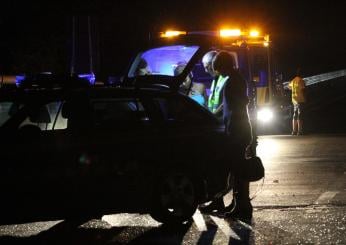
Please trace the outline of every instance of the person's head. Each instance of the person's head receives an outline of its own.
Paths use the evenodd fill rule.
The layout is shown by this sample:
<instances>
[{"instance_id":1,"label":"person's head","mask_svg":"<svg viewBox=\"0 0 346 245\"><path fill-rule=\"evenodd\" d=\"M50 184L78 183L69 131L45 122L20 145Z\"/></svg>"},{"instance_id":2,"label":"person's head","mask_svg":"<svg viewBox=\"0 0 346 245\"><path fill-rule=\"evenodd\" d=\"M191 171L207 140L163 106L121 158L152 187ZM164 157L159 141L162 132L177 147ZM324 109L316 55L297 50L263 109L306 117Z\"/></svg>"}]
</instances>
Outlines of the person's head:
<instances>
[{"instance_id":1,"label":"person's head","mask_svg":"<svg viewBox=\"0 0 346 245\"><path fill-rule=\"evenodd\" d=\"M138 64L137 71L136 69L136 74L137 76L141 76L150 74L150 73L147 62L145 59L141 58L141 59Z\"/></svg>"},{"instance_id":2,"label":"person's head","mask_svg":"<svg viewBox=\"0 0 346 245\"><path fill-rule=\"evenodd\" d=\"M217 54L217 53L218 52L213 50L208 52L203 56L202 60L203 66L206 72L212 75L215 75L212 65L213 60Z\"/></svg>"},{"instance_id":3,"label":"person's head","mask_svg":"<svg viewBox=\"0 0 346 245\"><path fill-rule=\"evenodd\" d=\"M213 67L214 71L218 74L225 75L229 75L235 68L235 64L234 59L232 55L225 51L220 51L215 57L213 61Z\"/></svg>"},{"instance_id":4,"label":"person's head","mask_svg":"<svg viewBox=\"0 0 346 245\"><path fill-rule=\"evenodd\" d=\"M301 74L301 69L299 68L297 68L296 72L296 76L299 76L300 78Z\"/></svg>"},{"instance_id":5,"label":"person's head","mask_svg":"<svg viewBox=\"0 0 346 245\"><path fill-rule=\"evenodd\" d=\"M185 63L178 63L174 70L174 76L176 76L180 75L183 71L185 69L186 65ZM189 73L182 84L181 88L188 89L190 87L192 80L191 73Z\"/></svg>"}]
</instances>

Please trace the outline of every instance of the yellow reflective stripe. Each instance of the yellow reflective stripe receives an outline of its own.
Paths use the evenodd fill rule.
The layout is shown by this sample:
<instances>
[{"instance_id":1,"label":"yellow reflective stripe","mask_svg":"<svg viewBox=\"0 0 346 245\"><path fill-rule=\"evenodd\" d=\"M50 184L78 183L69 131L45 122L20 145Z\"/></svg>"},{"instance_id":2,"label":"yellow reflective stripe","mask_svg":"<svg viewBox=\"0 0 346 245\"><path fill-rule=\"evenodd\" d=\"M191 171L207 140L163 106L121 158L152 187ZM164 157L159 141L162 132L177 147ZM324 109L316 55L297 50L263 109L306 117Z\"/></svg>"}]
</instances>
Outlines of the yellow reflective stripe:
<instances>
[{"instance_id":1,"label":"yellow reflective stripe","mask_svg":"<svg viewBox=\"0 0 346 245\"><path fill-rule=\"evenodd\" d=\"M221 95L220 93L225 83L229 77L228 76L224 77L220 75L216 83L216 88L215 85L215 81L214 79L211 88L211 93L209 97L208 103L208 107L212 112L216 112L215 111L220 104L220 99ZM215 86L215 91L214 89Z\"/></svg>"}]
</instances>

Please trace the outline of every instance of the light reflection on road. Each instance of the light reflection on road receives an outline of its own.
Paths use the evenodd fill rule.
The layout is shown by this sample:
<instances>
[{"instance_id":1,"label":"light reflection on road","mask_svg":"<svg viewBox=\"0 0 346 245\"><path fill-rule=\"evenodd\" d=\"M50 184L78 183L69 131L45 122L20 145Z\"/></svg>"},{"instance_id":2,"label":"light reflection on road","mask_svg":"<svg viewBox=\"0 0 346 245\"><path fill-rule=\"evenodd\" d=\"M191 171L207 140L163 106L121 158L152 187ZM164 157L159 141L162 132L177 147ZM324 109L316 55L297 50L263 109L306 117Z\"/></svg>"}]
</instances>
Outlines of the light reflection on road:
<instances>
[{"instance_id":1,"label":"light reflection on road","mask_svg":"<svg viewBox=\"0 0 346 245\"><path fill-rule=\"evenodd\" d=\"M279 141L274 138L270 138L262 137L259 140L259 142L257 148L257 155L262 159L264 163L269 162L265 160L270 160L273 158L279 157L281 152L282 152L282 146Z\"/></svg>"}]
</instances>

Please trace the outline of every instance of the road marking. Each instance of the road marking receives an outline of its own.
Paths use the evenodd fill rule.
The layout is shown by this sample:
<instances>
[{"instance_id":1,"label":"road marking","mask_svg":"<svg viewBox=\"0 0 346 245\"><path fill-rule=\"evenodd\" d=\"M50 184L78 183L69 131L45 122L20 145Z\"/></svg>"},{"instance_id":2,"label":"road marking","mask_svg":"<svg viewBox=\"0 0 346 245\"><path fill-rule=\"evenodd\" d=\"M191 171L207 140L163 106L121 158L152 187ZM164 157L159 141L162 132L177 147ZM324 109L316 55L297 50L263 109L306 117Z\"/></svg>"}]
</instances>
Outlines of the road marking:
<instances>
[{"instance_id":1,"label":"road marking","mask_svg":"<svg viewBox=\"0 0 346 245\"><path fill-rule=\"evenodd\" d=\"M22 237L20 238L35 236L42 232L48 231L50 229L54 229L54 226L58 225L58 224L63 222L65 220L57 220L55 221L44 221L34 222L19 224L8 224L0 225L0 237Z\"/></svg>"},{"instance_id":2,"label":"road marking","mask_svg":"<svg viewBox=\"0 0 346 245\"><path fill-rule=\"evenodd\" d=\"M223 202L225 207L229 206L231 204L233 197L233 192L228 192L227 194L223 196Z\"/></svg>"},{"instance_id":3,"label":"road marking","mask_svg":"<svg viewBox=\"0 0 346 245\"><path fill-rule=\"evenodd\" d=\"M336 194L340 193L337 191L328 191L323 193L319 196L319 198L313 203L316 204L326 204L330 202L330 200L334 198Z\"/></svg>"},{"instance_id":4,"label":"road marking","mask_svg":"<svg viewBox=\"0 0 346 245\"><path fill-rule=\"evenodd\" d=\"M227 237L232 237L232 238L237 240L241 240L241 239L231 227L230 229L230 226L225 220L214 216L210 216L211 218L219 228L226 236Z\"/></svg>"},{"instance_id":5,"label":"road marking","mask_svg":"<svg viewBox=\"0 0 346 245\"><path fill-rule=\"evenodd\" d=\"M120 227L124 226L129 227L157 227L161 226L161 223L160 223L155 220L149 215L145 215L134 213L120 213L122 214L118 214L104 215L101 219L109 224L114 227Z\"/></svg>"},{"instance_id":6,"label":"road marking","mask_svg":"<svg viewBox=\"0 0 346 245\"><path fill-rule=\"evenodd\" d=\"M199 231L206 231L208 230L204 219L203 216L198 209L197 209L194 215L193 214L193 219Z\"/></svg>"}]
</instances>

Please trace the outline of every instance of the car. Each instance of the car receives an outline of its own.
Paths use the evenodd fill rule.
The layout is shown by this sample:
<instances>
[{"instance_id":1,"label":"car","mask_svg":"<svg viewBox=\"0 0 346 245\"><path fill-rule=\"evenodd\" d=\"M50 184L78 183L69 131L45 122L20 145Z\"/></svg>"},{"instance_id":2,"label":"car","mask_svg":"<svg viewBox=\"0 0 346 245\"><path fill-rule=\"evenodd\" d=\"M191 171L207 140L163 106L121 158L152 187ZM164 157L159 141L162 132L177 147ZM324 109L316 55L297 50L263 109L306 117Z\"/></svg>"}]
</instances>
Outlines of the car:
<instances>
[{"instance_id":1,"label":"car","mask_svg":"<svg viewBox=\"0 0 346 245\"><path fill-rule=\"evenodd\" d=\"M2 204L1 221L8 222L15 220L92 217L119 212L132 212L149 213L155 220L168 224L181 224L190 220L199 205L225 193L229 190L229 172L232 161L227 137L225 137L223 124L209 111L185 94L179 91L179 85L175 89L160 79L174 82L177 77L158 76L139 77L138 83L119 87L103 86L70 86L66 87L46 86L31 86L29 81L26 87L6 90L0 88L0 129L1 169L0 173Z\"/></svg>"}]
</instances>

